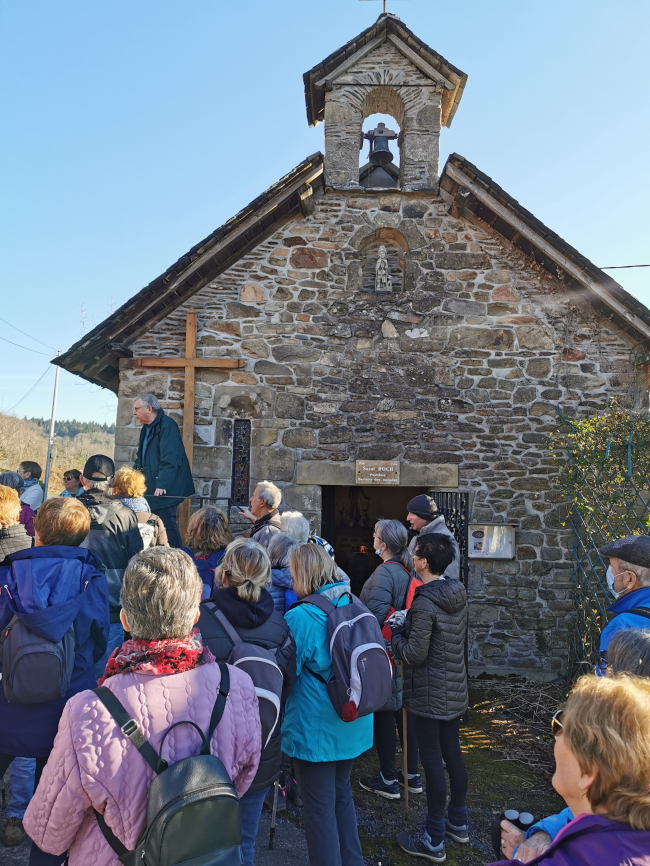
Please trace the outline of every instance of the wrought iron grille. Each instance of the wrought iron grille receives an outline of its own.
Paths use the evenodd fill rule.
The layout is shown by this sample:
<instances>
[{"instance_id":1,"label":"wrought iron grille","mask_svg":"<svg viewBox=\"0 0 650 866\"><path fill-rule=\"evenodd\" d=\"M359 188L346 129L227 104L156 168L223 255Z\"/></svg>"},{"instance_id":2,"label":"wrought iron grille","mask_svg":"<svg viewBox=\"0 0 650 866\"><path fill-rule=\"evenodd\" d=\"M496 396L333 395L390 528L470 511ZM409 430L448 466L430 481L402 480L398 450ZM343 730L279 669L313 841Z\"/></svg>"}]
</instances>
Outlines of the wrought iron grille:
<instances>
[{"instance_id":1,"label":"wrought iron grille","mask_svg":"<svg viewBox=\"0 0 650 866\"><path fill-rule=\"evenodd\" d=\"M249 420L238 419L234 421L233 430L231 491L231 501L237 505L247 506L249 501L250 469L251 424Z\"/></svg>"},{"instance_id":2,"label":"wrought iron grille","mask_svg":"<svg viewBox=\"0 0 650 866\"><path fill-rule=\"evenodd\" d=\"M432 495L438 507L440 514L444 516L446 525L452 533L459 546L461 557L461 580L467 586L468 572L468 560L467 556L468 542L469 493L455 492L437 492L433 491Z\"/></svg>"},{"instance_id":3,"label":"wrought iron grille","mask_svg":"<svg viewBox=\"0 0 650 866\"><path fill-rule=\"evenodd\" d=\"M602 426L591 439L581 439L581 449L567 452L572 482L572 499L567 521L573 531L571 575L574 583L573 598L575 609L569 656L569 672L573 677L597 664L601 631L611 618L607 609L613 602L605 577L608 561L597 552L601 547L614 539L633 534L646 534L650 525L650 448L648 416L623 413L619 411L602 418ZM570 435L577 430L577 425L560 414L560 418Z\"/></svg>"}]
</instances>

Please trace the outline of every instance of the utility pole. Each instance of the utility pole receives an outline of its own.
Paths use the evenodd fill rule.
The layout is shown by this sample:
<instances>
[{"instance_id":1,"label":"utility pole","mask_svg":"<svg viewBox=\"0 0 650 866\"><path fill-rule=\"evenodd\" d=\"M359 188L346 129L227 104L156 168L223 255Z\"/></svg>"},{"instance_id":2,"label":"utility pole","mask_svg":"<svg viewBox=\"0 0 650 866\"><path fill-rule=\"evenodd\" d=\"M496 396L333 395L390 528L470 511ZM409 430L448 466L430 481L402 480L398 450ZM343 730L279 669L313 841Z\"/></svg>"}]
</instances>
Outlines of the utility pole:
<instances>
[{"instance_id":1,"label":"utility pole","mask_svg":"<svg viewBox=\"0 0 650 866\"><path fill-rule=\"evenodd\" d=\"M55 418L57 398L60 367L56 366L51 416L49 437L47 457L44 482L44 501L47 500L52 450L55 437ZM57 358L61 353L57 352Z\"/></svg>"}]
</instances>

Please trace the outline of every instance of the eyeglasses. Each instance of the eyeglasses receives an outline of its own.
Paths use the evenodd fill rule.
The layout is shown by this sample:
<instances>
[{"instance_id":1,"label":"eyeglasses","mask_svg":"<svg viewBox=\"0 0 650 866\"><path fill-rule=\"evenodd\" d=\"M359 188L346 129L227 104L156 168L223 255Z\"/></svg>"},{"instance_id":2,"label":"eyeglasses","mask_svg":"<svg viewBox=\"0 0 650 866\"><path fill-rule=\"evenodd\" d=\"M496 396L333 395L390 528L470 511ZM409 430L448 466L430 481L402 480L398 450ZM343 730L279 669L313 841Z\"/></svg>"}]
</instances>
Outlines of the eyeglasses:
<instances>
[{"instance_id":1,"label":"eyeglasses","mask_svg":"<svg viewBox=\"0 0 650 866\"><path fill-rule=\"evenodd\" d=\"M551 730L554 737L557 737L563 730L563 725L562 721L563 713L563 708L556 711L552 718L551 723Z\"/></svg>"},{"instance_id":2,"label":"eyeglasses","mask_svg":"<svg viewBox=\"0 0 650 866\"><path fill-rule=\"evenodd\" d=\"M64 482L76 480L74 477L75 476L64 476L64 479L63 477Z\"/></svg>"}]
</instances>

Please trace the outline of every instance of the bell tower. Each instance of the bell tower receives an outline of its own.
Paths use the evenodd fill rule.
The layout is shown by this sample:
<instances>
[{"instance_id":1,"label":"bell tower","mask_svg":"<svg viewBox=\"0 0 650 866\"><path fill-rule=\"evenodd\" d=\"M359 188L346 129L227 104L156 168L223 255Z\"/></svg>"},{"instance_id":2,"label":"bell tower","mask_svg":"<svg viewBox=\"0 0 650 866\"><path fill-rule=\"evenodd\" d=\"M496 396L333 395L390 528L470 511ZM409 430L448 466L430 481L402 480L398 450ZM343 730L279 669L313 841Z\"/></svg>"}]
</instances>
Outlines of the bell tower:
<instances>
[{"instance_id":1,"label":"bell tower","mask_svg":"<svg viewBox=\"0 0 650 866\"><path fill-rule=\"evenodd\" d=\"M450 126L461 98L467 76L426 45L395 16L388 12L380 16L375 24L304 75L308 119L311 126L325 122L325 184L334 188L354 189L359 187L359 150L363 142L362 124L369 115L379 113L391 115L399 124L400 175L399 187L405 191L436 190L439 176L439 143L441 126Z\"/></svg>"}]
</instances>

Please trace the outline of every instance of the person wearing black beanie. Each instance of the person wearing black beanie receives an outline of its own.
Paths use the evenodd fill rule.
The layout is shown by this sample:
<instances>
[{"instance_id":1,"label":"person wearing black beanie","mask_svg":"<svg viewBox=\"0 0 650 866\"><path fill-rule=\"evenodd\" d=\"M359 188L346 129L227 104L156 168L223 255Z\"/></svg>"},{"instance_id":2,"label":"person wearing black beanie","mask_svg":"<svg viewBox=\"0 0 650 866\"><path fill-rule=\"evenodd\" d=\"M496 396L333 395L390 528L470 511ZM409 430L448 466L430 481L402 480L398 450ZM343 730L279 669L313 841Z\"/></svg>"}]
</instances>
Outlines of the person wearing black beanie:
<instances>
[{"instance_id":1,"label":"person wearing black beanie","mask_svg":"<svg viewBox=\"0 0 650 866\"><path fill-rule=\"evenodd\" d=\"M434 498L426 494L420 494L407 502L407 521L414 536L409 544L409 551L412 556L418 538L432 532L443 534L450 537L454 550L454 560L447 570L447 574L451 577L460 578L460 550L455 538L446 525L444 516L440 515Z\"/></svg>"}]
</instances>

